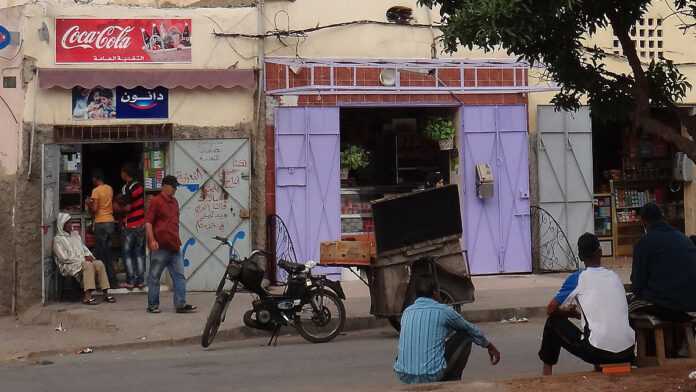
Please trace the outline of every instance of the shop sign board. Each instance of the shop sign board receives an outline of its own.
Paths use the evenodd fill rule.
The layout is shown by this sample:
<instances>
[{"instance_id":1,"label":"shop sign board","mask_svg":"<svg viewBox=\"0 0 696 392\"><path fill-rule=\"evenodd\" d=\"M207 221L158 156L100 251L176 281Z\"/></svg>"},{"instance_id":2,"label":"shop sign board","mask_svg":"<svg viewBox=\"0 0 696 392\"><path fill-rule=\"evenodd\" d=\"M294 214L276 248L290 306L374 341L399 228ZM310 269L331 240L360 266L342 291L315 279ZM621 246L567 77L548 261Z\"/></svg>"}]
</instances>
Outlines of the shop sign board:
<instances>
[{"instance_id":1,"label":"shop sign board","mask_svg":"<svg viewBox=\"0 0 696 392\"><path fill-rule=\"evenodd\" d=\"M168 119L168 88L158 87L154 89L148 89L141 87L130 89L120 87L109 89L98 87L90 89L75 86L72 91L72 112L74 120L136 119Z\"/></svg>"},{"instance_id":2,"label":"shop sign board","mask_svg":"<svg viewBox=\"0 0 696 392\"><path fill-rule=\"evenodd\" d=\"M81 18L56 18L55 25L56 36L55 45L55 64L90 63L192 63L191 42L192 28L190 19L103 19Z\"/></svg>"}]
</instances>

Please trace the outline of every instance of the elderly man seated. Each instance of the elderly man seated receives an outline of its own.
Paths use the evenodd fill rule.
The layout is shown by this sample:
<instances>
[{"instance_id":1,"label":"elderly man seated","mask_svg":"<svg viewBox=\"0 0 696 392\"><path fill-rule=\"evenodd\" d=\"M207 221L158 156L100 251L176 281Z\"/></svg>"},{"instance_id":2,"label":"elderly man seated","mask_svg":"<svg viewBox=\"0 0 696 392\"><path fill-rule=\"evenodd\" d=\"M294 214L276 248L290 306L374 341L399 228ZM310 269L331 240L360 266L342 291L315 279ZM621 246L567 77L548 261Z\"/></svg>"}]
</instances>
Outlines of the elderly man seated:
<instances>
[{"instance_id":1,"label":"elderly man seated","mask_svg":"<svg viewBox=\"0 0 696 392\"><path fill-rule=\"evenodd\" d=\"M69 223L70 219L70 215L65 213L59 213L57 219L57 234L54 239L53 247L55 260L60 272L64 276L72 276L82 281L84 292L82 303L89 305L94 305L98 302L92 297L92 293L96 288L96 284L95 280L98 280L99 286L103 292L105 302L113 303L117 300L112 296L108 295L108 291L110 287L108 278L104 264L100 260L96 260L90 251L83 243L79 233L72 230Z\"/></svg>"}]
</instances>

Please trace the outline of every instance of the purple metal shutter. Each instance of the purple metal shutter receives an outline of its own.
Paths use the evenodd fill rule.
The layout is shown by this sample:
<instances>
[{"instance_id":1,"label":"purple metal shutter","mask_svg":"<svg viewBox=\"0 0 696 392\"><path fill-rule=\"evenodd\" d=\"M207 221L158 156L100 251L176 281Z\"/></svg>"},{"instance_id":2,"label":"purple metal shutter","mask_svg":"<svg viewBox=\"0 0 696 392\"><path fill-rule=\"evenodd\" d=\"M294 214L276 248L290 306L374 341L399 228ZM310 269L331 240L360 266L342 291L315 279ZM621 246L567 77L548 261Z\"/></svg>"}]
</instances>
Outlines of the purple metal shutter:
<instances>
[{"instance_id":1,"label":"purple metal shutter","mask_svg":"<svg viewBox=\"0 0 696 392\"><path fill-rule=\"evenodd\" d=\"M531 272L531 243L529 222L528 181L528 154L526 110L524 106L470 106L461 108L461 113L460 154L462 161L462 210L464 214L464 241L469 257L472 275L521 272ZM488 163L493 170L495 182L494 197L484 200L477 198L475 168L477 163Z\"/></svg>"},{"instance_id":2,"label":"purple metal shutter","mask_svg":"<svg viewBox=\"0 0 696 392\"><path fill-rule=\"evenodd\" d=\"M523 273L532 271L530 214L529 197L529 174L528 153L529 149L527 129L527 111L525 106L501 106L497 108L496 127L498 131L498 154L501 169L497 178L501 227L501 239L504 246L501 257L502 273Z\"/></svg>"},{"instance_id":3,"label":"purple metal shutter","mask_svg":"<svg viewBox=\"0 0 696 392\"><path fill-rule=\"evenodd\" d=\"M309 260L319 260L319 243L323 241L340 239L340 137L339 108L277 108L275 117L276 147L276 209L279 216L285 221L291 236L299 262L305 262ZM340 277L341 268L321 268L318 272ZM281 270L277 278L284 280Z\"/></svg>"}]
</instances>

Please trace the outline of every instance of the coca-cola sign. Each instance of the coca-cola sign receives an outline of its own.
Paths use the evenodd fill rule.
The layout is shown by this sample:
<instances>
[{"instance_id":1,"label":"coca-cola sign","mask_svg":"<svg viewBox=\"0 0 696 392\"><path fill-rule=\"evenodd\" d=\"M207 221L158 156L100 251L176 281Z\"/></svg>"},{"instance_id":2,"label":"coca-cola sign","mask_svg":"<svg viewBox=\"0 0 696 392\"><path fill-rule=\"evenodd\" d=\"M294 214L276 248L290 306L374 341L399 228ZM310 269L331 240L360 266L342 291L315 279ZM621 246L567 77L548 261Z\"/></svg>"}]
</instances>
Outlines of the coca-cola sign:
<instances>
[{"instance_id":1,"label":"coca-cola sign","mask_svg":"<svg viewBox=\"0 0 696 392\"><path fill-rule=\"evenodd\" d=\"M192 28L190 19L98 19L56 18L56 64L83 63L191 63L191 44Z\"/></svg>"}]
</instances>

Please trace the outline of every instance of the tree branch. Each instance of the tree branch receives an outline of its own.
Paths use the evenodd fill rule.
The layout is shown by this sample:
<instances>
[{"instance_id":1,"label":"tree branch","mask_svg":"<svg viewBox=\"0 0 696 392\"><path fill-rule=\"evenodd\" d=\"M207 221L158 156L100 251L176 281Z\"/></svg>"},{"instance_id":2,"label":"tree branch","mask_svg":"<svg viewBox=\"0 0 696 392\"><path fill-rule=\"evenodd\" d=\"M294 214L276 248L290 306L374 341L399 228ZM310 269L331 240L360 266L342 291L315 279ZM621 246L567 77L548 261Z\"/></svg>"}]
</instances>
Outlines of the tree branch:
<instances>
[{"instance_id":1,"label":"tree branch","mask_svg":"<svg viewBox=\"0 0 696 392\"><path fill-rule=\"evenodd\" d=\"M620 17L615 13L610 13L609 16L610 23L616 35L620 42L625 55L633 72L636 83L635 88L636 110L634 114L634 126L639 126L638 120L643 118L643 114L648 113L650 109L649 93L650 89L648 80L643 69L634 43L629 34L630 27L621 21Z\"/></svg>"}]
</instances>

